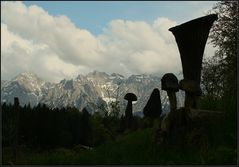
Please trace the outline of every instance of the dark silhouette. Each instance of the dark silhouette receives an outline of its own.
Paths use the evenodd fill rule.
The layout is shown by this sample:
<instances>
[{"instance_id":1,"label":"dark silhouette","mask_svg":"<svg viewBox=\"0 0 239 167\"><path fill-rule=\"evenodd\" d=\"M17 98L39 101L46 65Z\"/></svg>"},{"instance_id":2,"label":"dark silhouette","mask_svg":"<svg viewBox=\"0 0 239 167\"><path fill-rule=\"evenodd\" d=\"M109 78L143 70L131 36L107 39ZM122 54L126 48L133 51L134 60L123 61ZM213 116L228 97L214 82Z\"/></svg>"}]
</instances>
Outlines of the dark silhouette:
<instances>
[{"instance_id":1,"label":"dark silhouette","mask_svg":"<svg viewBox=\"0 0 239 167\"><path fill-rule=\"evenodd\" d=\"M198 109L198 100L202 93L200 86L201 73L202 63L202 59L204 50L210 29L214 21L217 20L217 16L218 15L214 14L203 17L195 19L175 27L170 28L169 31L171 31L175 37L178 47L180 54L182 64L183 72L184 79L178 83L177 78L172 74L166 74L162 79L162 89L167 90L172 87L172 83L176 84L175 85L175 90L181 89L185 91L185 108L183 108L176 110L176 99L175 92L167 91L169 98L171 107L171 111L178 111L176 112L170 112L163 120L161 124L161 130L171 137L166 138L173 138L178 135L181 137L184 137L193 118L192 115L192 108ZM158 135L164 138L166 136L159 130ZM163 139L160 142L165 140Z\"/></svg>"},{"instance_id":2,"label":"dark silhouette","mask_svg":"<svg viewBox=\"0 0 239 167\"><path fill-rule=\"evenodd\" d=\"M133 117L132 110L132 101L137 101L137 96L135 94L131 93L127 93L124 97L124 99L128 101L127 108L126 106L125 114L126 118Z\"/></svg>"},{"instance_id":3,"label":"dark silhouette","mask_svg":"<svg viewBox=\"0 0 239 167\"><path fill-rule=\"evenodd\" d=\"M23 107L19 106L18 100L15 100L14 105L10 104L2 103L3 137L2 145L8 147L13 146L13 159L15 159L15 154L17 146L25 145L30 148L35 149L39 148L44 149L49 149L53 148L62 147L68 148L79 144L91 146L92 142L92 129L91 116L85 108L81 113L77 108L71 107L64 108L58 109L59 108L50 109L45 105L39 104L31 109L31 105L26 105ZM98 144L103 143L105 136L102 136L102 140L96 143ZM98 128L100 123L103 118L99 118L97 126Z\"/></svg>"},{"instance_id":4,"label":"dark silhouette","mask_svg":"<svg viewBox=\"0 0 239 167\"><path fill-rule=\"evenodd\" d=\"M184 90L186 91L185 102L185 107L193 108L197 108L197 104L198 98L201 94L200 83L201 74L202 60L204 50L210 29L214 21L218 18L216 14L210 15L198 18L177 26L170 28L169 31L171 31L175 37L179 50L181 58L184 79L180 83L180 89ZM191 88L186 87L190 84Z\"/></svg>"},{"instance_id":5,"label":"dark silhouette","mask_svg":"<svg viewBox=\"0 0 239 167\"><path fill-rule=\"evenodd\" d=\"M160 117L161 113L162 113L162 109L161 102L160 93L159 89L155 88L152 93L146 105L143 110L144 116L147 117Z\"/></svg>"},{"instance_id":6,"label":"dark silhouette","mask_svg":"<svg viewBox=\"0 0 239 167\"><path fill-rule=\"evenodd\" d=\"M167 92L167 94L169 98L170 106L170 111L173 111L177 109L177 104L176 95L176 94L174 93L179 91L179 86L177 77L172 73L168 73L166 74L162 77L161 82L162 90L168 91Z\"/></svg>"},{"instance_id":7,"label":"dark silhouette","mask_svg":"<svg viewBox=\"0 0 239 167\"><path fill-rule=\"evenodd\" d=\"M80 143L81 143L88 146L92 146L92 128L90 122L90 116L91 116L87 110L86 108L83 108L82 112L81 123L81 130Z\"/></svg>"},{"instance_id":8,"label":"dark silhouette","mask_svg":"<svg viewBox=\"0 0 239 167\"><path fill-rule=\"evenodd\" d=\"M125 112L126 124L126 128L130 128L131 126L132 121L133 117L132 110L132 101L137 101L137 96L135 94L131 93L127 93L124 97L124 99L128 101L128 102Z\"/></svg>"},{"instance_id":9,"label":"dark silhouette","mask_svg":"<svg viewBox=\"0 0 239 167\"><path fill-rule=\"evenodd\" d=\"M20 110L19 105L19 99L16 97L14 97L14 110L15 114L14 116L15 122L14 120L15 124L15 139L13 145L14 149L13 147L14 151L14 160L15 164L17 160L18 148L18 142L19 138L18 140L19 132L18 133L19 129L19 119L20 115L19 115L20 113L19 108Z\"/></svg>"}]
</instances>

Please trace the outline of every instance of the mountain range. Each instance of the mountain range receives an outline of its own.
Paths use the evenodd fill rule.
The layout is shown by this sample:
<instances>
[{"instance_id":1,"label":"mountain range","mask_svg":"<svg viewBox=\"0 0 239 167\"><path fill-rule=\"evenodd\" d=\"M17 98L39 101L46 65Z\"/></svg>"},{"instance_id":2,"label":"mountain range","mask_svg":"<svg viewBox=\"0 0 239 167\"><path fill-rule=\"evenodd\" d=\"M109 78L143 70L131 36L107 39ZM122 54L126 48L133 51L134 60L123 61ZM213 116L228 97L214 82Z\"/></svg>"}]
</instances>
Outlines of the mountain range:
<instances>
[{"instance_id":1,"label":"mountain range","mask_svg":"<svg viewBox=\"0 0 239 167\"><path fill-rule=\"evenodd\" d=\"M47 82L37 76L36 74L28 72L21 73L14 78L8 81L4 80L1 80L1 102L13 103L14 97L18 97L21 105L30 104L34 106L40 103L44 103L51 108L60 108L70 106L74 106L80 110L86 108L90 113L100 111L102 106L108 108L109 112L111 110L110 103L115 101L119 101L121 111L123 114L127 104L127 102L124 98L125 94L130 92L136 94L138 100L133 105L133 110L134 114L142 115L142 111L148 100L154 88L158 88L160 91L161 100L163 112L167 112L169 109L169 104L166 92L161 90L161 78L157 76L144 74L140 75L132 75L128 77L115 73L110 75L104 72L94 71L84 75L79 75L75 78L71 79L64 79L57 83ZM182 107L183 92L179 91L177 94L178 105Z\"/></svg>"}]
</instances>

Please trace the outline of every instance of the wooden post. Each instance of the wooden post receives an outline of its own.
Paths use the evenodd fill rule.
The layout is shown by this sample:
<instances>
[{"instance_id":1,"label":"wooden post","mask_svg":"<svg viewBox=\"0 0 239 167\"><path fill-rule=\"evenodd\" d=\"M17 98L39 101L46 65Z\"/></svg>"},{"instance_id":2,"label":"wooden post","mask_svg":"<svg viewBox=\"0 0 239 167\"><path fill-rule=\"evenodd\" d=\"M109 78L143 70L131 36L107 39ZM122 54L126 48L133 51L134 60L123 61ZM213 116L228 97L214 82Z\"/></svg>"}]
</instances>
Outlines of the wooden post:
<instances>
[{"instance_id":1,"label":"wooden post","mask_svg":"<svg viewBox=\"0 0 239 167\"><path fill-rule=\"evenodd\" d=\"M16 164L17 160L18 144L18 137L19 121L20 112L19 109L19 100L16 96L14 99L14 106L15 122L15 134L13 147L14 151L14 164Z\"/></svg>"}]
</instances>

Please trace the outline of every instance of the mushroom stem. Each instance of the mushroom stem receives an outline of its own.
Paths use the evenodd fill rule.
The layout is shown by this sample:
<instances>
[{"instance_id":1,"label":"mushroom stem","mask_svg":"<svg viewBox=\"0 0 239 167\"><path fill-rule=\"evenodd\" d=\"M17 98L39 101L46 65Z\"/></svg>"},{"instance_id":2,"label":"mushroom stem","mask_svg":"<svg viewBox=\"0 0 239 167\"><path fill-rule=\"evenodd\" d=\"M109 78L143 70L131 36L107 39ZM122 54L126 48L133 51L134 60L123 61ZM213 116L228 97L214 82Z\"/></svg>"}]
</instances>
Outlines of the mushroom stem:
<instances>
[{"instance_id":1,"label":"mushroom stem","mask_svg":"<svg viewBox=\"0 0 239 167\"><path fill-rule=\"evenodd\" d=\"M125 113L126 118L129 118L133 117L132 110L132 101L129 100L126 108Z\"/></svg>"},{"instance_id":2,"label":"mushroom stem","mask_svg":"<svg viewBox=\"0 0 239 167\"><path fill-rule=\"evenodd\" d=\"M186 90L185 99L185 108L192 108L197 109L198 107L199 96L197 96L191 93L188 93Z\"/></svg>"},{"instance_id":3,"label":"mushroom stem","mask_svg":"<svg viewBox=\"0 0 239 167\"><path fill-rule=\"evenodd\" d=\"M167 91L167 94L169 98L170 106L170 111L173 111L177 109L177 106L176 95L174 91Z\"/></svg>"}]
</instances>

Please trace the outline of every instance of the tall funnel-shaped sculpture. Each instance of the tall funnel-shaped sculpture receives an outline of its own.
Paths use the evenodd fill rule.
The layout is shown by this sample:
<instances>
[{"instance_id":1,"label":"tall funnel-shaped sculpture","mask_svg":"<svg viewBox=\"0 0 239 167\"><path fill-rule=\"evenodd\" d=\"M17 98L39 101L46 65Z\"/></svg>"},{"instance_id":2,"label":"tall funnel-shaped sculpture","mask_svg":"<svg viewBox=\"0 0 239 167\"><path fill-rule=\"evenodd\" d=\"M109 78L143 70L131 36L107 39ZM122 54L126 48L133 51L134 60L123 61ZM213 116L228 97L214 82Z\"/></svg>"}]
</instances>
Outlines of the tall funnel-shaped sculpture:
<instances>
[{"instance_id":1,"label":"tall funnel-shaped sculpture","mask_svg":"<svg viewBox=\"0 0 239 167\"><path fill-rule=\"evenodd\" d=\"M197 108L197 97L201 95L200 83L202 63L203 54L210 29L214 21L218 18L216 14L212 14L207 16L198 18L174 27L170 28L169 31L171 31L175 37L179 50L181 58L184 79L180 83L180 88L186 91L185 103L185 107Z\"/></svg>"}]
</instances>

